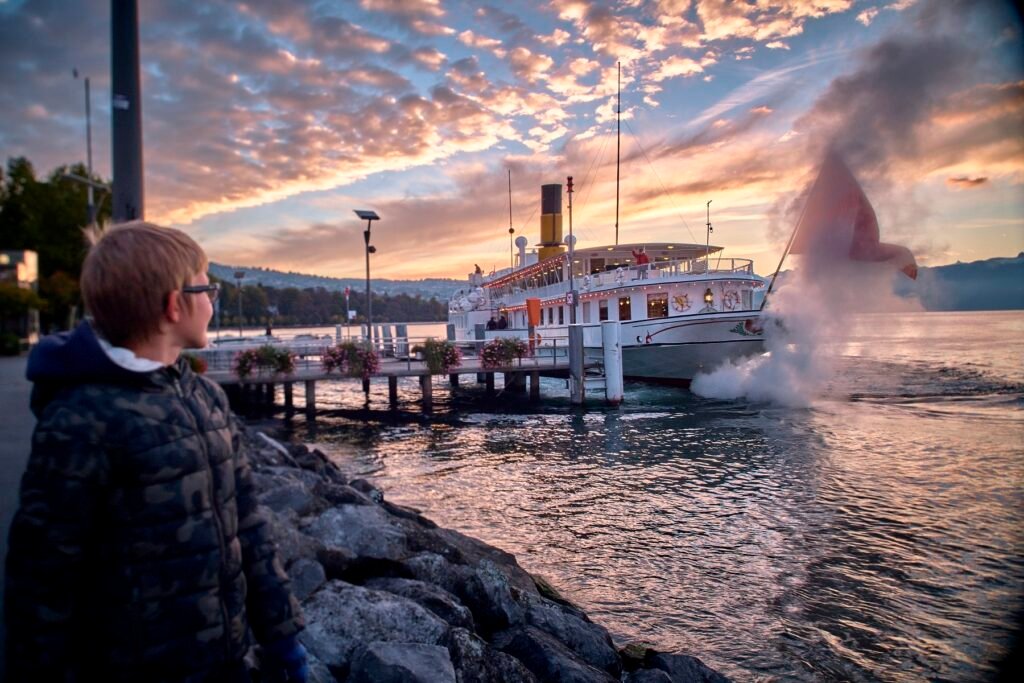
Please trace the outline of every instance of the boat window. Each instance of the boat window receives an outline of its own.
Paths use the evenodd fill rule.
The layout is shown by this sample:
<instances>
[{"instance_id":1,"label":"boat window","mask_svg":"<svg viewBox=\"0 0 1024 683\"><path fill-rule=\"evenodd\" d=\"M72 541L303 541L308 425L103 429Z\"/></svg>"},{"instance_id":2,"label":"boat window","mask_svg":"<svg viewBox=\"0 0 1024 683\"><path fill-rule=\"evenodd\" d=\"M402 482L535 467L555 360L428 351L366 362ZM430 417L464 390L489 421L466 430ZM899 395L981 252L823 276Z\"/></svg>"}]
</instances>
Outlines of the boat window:
<instances>
[{"instance_id":1,"label":"boat window","mask_svg":"<svg viewBox=\"0 0 1024 683\"><path fill-rule=\"evenodd\" d=\"M620 297L618 301L619 317L617 318L621 321L627 321L632 319L631 312L631 301L630 297Z\"/></svg>"},{"instance_id":2,"label":"boat window","mask_svg":"<svg viewBox=\"0 0 1024 683\"><path fill-rule=\"evenodd\" d=\"M559 306L558 309L558 324L563 326L564 322L564 306Z\"/></svg>"},{"instance_id":3,"label":"boat window","mask_svg":"<svg viewBox=\"0 0 1024 683\"><path fill-rule=\"evenodd\" d=\"M668 295L665 293L660 293L656 294L651 294L647 296L647 318L656 318L667 317L668 313Z\"/></svg>"},{"instance_id":4,"label":"boat window","mask_svg":"<svg viewBox=\"0 0 1024 683\"><path fill-rule=\"evenodd\" d=\"M585 324L590 323L591 307L591 302L587 301L582 303L582 322Z\"/></svg>"},{"instance_id":5,"label":"boat window","mask_svg":"<svg viewBox=\"0 0 1024 683\"><path fill-rule=\"evenodd\" d=\"M608 300L599 300L599 321L606 321L609 319L608 308Z\"/></svg>"},{"instance_id":6,"label":"boat window","mask_svg":"<svg viewBox=\"0 0 1024 683\"><path fill-rule=\"evenodd\" d=\"M743 310L752 310L753 306L752 299L753 291L749 289L743 289L741 291Z\"/></svg>"},{"instance_id":7,"label":"boat window","mask_svg":"<svg viewBox=\"0 0 1024 683\"><path fill-rule=\"evenodd\" d=\"M550 325L554 324L554 307L549 307L548 310L548 324Z\"/></svg>"},{"instance_id":8,"label":"boat window","mask_svg":"<svg viewBox=\"0 0 1024 683\"><path fill-rule=\"evenodd\" d=\"M605 258L590 258L590 273L592 274L599 273L603 271L605 267Z\"/></svg>"}]
</instances>

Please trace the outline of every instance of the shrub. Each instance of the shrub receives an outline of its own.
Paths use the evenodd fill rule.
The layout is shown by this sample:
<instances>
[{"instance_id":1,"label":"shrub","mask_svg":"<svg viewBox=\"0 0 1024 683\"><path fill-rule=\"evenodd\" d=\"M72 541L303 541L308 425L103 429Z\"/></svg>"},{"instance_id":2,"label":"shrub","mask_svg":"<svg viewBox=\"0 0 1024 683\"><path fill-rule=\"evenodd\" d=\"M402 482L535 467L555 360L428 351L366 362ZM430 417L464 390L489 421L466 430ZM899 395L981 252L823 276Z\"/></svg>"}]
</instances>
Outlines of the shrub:
<instances>
[{"instance_id":1,"label":"shrub","mask_svg":"<svg viewBox=\"0 0 1024 683\"><path fill-rule=\"evenodd\" d=\"M433 374L446 374L452 369L460 366L462 358L459 350L453 342L428 338L423 344L413 347L411 351L423 354L428 370Z\"/></svg>"},{"instance_id":2,"label":"shrub","mask_svg":"<svg viewBox=\"0 0 1024 683\"><path fill-rule=\"evenodd\" d=\"M182 356L188 363L193 372L197 374L204 374L208 368L208 362L202 357L187 353L183 353Z\"/></svg>"},{"instance_id":3,"label":"shrub","mask_svg":"<svg viewBox=\"0 0 1024 683\"><path fill-rule=\"evenodd\" d=\"M5 332L0 335L0 355L7 356L12 356L19 355L21 348L21 343L18 335L10 332Z\"/></svg>"},{"instance_id":4,"label":"shrub","mask_svg":"<svg viewBox=\"0 0 1024 683\"><path fill-rule=\"evenodd\" d=\"M253 371L268 370L275 374L289 374L295 370L295 356L286 349L278 349L271 345L264 345L258 348L242 351L235 358L235 372L239 378L249 377Z\"/></svg>"},{"instance_id":5,"label":"shrub","mask_svg":"<svg viewBox=\"0 0 1024 683\"><path fill-rule=\"evenodd\" d=\"M322 361L325 371L329 373L335 369L349 376L367 379L380 369L380 360L378 354L372 349L351 341L347 341L323 350Z\"/></svg>"},{"instance_id":6,"label":"shrub","mask_svg":"<svg viewBox=\"0 0 1024 683\"><path fill-rule=\"evenodd\" d=\"M514 361L529 354L529 349L524 340L512 337L505 337L491 340L484 345L481 354L481 361L484 368L493 368L513 365Z\"/></svg>"}]
</instances>

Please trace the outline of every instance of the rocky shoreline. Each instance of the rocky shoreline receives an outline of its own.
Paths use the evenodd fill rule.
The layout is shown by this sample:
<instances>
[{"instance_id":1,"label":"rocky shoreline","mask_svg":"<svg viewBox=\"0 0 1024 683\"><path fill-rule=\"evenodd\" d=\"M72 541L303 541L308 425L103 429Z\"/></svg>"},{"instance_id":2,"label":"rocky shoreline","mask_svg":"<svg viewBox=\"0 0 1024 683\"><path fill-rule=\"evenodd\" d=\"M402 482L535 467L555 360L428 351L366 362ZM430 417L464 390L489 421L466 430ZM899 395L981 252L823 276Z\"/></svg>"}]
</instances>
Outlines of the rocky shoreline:
<instances>
[{"instance_id":1,"label":"rocky shoreline","mask_svg":"<svg viewBox=\"0 0 1024 683\"><path fill-rule=\"evenodd\" d=\"M381 492L364 479L349 479L321 452L298 443L285 445L249 427L244 431L260 502L273 529L282 562L305 613L307 627L301 638L309 653L315 681L437 683L567 681L647 683L720 682L729 680L691 655L662 653L636 642L617 649L608 632L544 581L521 568L513 555L455 531L441 528L415 510L388 502Z\"/></svg>"}]
</instances>

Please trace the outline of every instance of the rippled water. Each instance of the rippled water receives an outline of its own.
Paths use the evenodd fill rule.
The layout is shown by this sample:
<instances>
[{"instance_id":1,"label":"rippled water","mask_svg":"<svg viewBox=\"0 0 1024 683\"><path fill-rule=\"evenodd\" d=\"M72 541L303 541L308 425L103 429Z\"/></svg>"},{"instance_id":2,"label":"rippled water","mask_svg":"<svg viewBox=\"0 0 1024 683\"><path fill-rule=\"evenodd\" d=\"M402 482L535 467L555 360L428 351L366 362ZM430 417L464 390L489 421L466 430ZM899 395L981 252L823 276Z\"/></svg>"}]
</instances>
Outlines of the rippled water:
<instances>
[{"instance_id":1,"label":"rippled water","mask_svg":"<svg viewBox=\"0 0 1024 683\"><path fill-rule=\"evenodd\" d=\"M438 523L460 529L516 554L523 566L550 579L610 629L618 642L641 638L663 649L689 651L737 679L976 680L989 678L1009 647L1024 600L1024 314L1013 312L858 317L826 395L805 409L705 400L681 390L629 385L623 407L570 411L562 382L546 379L542 391L548 398L539 408L510 395L483 405L481 390L472 384L453 396L440 383L435 387L436 413L432 420L417 420L413 384L403 385L404 419L386 419L386 389L374 388L371 419L341 411L321 415L314 426L294 417L297 436L323 443L346 468L370 475L392 500L421 508ZM362 402L357 386L318 389L318 401L351 408Z\"/></svg>"}]
</instances>

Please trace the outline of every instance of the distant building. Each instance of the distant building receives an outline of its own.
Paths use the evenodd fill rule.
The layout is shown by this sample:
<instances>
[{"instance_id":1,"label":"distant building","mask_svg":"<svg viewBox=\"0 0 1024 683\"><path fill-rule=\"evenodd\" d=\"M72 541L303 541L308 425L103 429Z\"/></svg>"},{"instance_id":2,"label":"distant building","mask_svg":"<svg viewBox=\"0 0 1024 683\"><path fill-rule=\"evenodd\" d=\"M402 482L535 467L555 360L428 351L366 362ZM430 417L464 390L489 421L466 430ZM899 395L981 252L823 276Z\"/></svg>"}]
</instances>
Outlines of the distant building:
<instances>
[{"instance_id":1,"label":"distant building","mask_svg":"<svg viewBox=\"0 0 1024 683\"><path fill-rule=\"evenodd\" d=\"M14 285L18 288L30 290L34 292L38 292L38 252L27 250L0 250L0 285ZM25 314L4 318L0 323L0 329L5 332L12 332L20 338L22 346L35 344L39 338L40 323L38 310L30 309Z\"/></svg>"}]
</instances>

